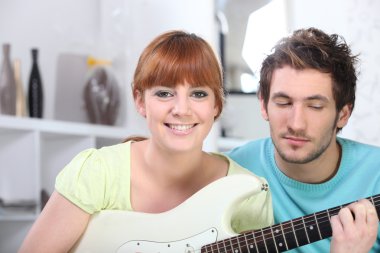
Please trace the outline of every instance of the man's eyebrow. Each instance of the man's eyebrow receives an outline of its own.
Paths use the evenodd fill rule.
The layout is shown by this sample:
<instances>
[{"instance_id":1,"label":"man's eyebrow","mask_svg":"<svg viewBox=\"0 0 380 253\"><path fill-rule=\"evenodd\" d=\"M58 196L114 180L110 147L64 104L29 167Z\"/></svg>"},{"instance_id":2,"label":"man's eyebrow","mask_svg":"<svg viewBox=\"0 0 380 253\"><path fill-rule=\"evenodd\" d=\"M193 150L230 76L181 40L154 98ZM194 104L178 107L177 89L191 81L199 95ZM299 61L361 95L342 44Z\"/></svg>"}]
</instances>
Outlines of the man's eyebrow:
<instances>
[{"instance_id":1,"label":"man's eyebrow","mask_svg":"<svg viewBox=\"0 0 380 253\"><path fill-rule=\"evenodd\" d=\"M327 97L320 95L313 95L308 97L304 100L319 100L325 102L329 102L329 99Z\"/></svg>"},{"instance_id":2,"label":"man's eyebrow","mask_svg":"<svg viewBox=\"0 0 380 253\"><path fill-rule=\"evenodd\" d=\"M272 99L281 98L290 98L290 96L283 92L276 92L272 95Z\"/></svg>"},{"instance_id":3,"label":"man's eyebrow","mask_svg":"<svg viewBox=\"0 0 380 253\"><path fill-rule=\"evenodd\" d=\"M317 95L312 95L305 98L303 100L307 101L314 100L319 100L325 102L329 102L329 98L327 97L322 95L316 94ZM287 93L283 92L275 92L272 96L271 98L274 99L278 98L282 98L291 99L291 98Z\"/></svg>"}]
</instances>

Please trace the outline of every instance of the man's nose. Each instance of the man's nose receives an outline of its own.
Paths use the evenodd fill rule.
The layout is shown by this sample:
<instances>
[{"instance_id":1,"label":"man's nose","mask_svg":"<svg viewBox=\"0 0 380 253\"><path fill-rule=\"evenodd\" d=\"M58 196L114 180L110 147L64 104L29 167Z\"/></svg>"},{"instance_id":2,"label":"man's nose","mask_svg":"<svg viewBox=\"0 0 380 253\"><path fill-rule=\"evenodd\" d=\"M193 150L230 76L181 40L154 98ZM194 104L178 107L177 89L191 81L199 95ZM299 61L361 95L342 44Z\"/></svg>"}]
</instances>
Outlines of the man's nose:
<instances>
[{"instance_id":1,"label":"man's nose","mask_svg":"<svg viewBox=\"0 0 380 253\"><path fill-rule=\"evenodd\" d=\"M301 106L297 106L293 105L290 112L290 117L288 121L288 127L295 131L295 132L304 130L305 129L307 124L306 121L305 109Z\"/></svg>"}]
</instances>

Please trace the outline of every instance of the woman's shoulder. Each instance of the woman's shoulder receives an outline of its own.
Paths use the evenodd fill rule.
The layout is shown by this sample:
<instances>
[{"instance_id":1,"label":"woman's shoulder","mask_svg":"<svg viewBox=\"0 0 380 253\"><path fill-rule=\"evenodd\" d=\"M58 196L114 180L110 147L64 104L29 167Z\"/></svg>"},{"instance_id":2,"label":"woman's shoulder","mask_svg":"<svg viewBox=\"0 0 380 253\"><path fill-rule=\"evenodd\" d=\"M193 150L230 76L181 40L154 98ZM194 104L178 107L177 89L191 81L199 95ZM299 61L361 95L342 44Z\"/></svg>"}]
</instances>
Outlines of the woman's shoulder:
<instances>
[{"instance_id":1,"label":"woman's shoulder","mask_svg":"<svg viewBox=\"0 0 380 253\"><path fill-rule=\"evenodd\" d=\"M124 160L128 161L129 157L129 153L130 143L122 143L100 148L89 148L82 151L77 154L64 168L61 173L72 173L81 174L84 172L88 173L90 172L95 174L105 170L113 163L121 164L123 159Z\"/></svg>"}]
</instances>

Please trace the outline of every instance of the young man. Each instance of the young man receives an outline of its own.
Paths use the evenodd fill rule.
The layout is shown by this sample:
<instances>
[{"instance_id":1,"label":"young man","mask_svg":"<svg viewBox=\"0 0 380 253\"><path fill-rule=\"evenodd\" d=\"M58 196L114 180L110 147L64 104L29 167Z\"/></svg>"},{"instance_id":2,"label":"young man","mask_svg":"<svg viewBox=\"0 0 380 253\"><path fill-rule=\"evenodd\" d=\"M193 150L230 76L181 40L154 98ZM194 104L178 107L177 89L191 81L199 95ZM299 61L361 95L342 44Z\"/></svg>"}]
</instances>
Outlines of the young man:
<instances>
[{"instance_id":1,"label":"young man","mask_svg":"<svg viewBox=\"0 0 380 253\"><path fill-rule=\"evenodd\" d=\"M264 60L261 71L259 94L262 117L269 122L271 138L253 141L229 152L229 156L243 166L268 180L272 191L275 223L283 222L354 201L354 203L335 212L326 212L325 229L332 229L332 237L321 240L325 232L321 231L320 218L315 214L316 226L305 223L301 228L304 238L297 238L292 242L286 242L278 246L286 249L291 244L308 244L291 251L313 253L330 252L380 252L380 239L378 231L378 217L375 208L370 201L363 199L380 193L380 148L337 137L337 133L346 125L354 107L356 83L357 78L355 68L357 57L353 55L342 37L335 34L329 35L315 28L297 30L289 37L283 39L275 47L273 52ZM293 235L301 235L293 225ZM377 199L371 199L375 204Z\"/></svg>"}]
</instances>

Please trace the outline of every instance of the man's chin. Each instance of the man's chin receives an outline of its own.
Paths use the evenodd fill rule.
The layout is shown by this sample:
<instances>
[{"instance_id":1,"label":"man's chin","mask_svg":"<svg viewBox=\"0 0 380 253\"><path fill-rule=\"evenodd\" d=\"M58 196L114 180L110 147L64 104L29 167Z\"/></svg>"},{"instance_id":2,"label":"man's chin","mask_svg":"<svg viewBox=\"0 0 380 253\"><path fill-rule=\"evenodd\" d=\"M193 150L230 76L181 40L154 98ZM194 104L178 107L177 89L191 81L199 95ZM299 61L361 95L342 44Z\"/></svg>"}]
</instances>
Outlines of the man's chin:
<instances>
[{"instance_id":1,"label":"man's chin","mask_svg":"<svg viewBox=\"0 0 380 253\"><path fill-rule=\"evenodd\" d=\"M304 164L309 162L313 160L313 159L310 158L310 156L297 154L285 154L281 152L279 152L281 159L288 163L300 164Z\"/></svg>"}]
</instances>

